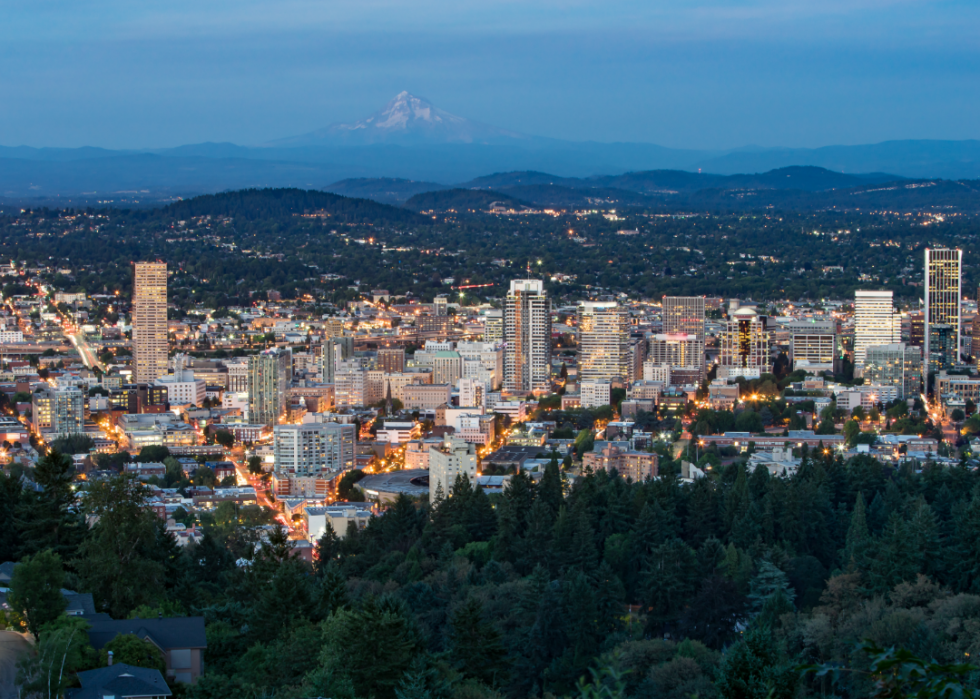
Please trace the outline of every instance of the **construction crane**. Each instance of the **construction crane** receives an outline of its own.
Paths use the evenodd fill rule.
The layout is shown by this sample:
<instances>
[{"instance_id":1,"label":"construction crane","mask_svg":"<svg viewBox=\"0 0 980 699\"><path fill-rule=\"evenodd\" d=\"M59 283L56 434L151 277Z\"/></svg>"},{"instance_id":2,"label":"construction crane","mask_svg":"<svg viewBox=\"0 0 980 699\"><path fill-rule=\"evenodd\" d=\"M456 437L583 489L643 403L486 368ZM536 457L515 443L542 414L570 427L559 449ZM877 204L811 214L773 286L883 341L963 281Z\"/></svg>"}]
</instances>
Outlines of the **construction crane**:
<instances>
[{"instance_id":1,"label":"construction crane","mask_svg":"<svg viewBox=\"0 0 980 699\"><path fill-rule=\"evenodd\" d=\"M458 286L454 286L450 288L453 290L462 290L475 288L479 288L490 287L496 285L493 283L487 283L489 284L466 285Z\"/></svg>"}]
</instances>

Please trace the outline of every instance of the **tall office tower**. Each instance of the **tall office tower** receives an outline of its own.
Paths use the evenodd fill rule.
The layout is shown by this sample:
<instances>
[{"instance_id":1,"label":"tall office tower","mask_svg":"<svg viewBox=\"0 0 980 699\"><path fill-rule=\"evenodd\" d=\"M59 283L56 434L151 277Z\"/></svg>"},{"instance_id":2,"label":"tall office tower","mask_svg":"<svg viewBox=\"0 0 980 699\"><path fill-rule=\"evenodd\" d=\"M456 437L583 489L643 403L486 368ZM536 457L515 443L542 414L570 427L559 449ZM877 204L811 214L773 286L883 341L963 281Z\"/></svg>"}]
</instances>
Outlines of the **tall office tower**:
<instances>
[{"instance_id":1,"label":"tall office tower","mask_svg":"<svg viewBox=\"0 0 980 699\"><path fill-rule=\"evenodd\" d=\"M975 362L980 366L980 310L974 318L972 324L971 354Z\"/></svg>"},{"instance_id":2,"label":"tall office tower","mask_svg":"<svg viewBox=\"0 0 980 699\"><path fill-rule=\"evenodd\" d=\"M352 424L343 424L328 422L305 422L297 425L279 425L274 428L274 467L276 474L282 477L314 477L353 468L356 437L356 427Z\"/></svg>"},{"instance_id":3,"label":"tall office tower","mask_svg":"<svg viewBox=\"0 0 980 699\"><path fill-rule=\"evenodd\" d=\"M646 365L652 367L661 367L665 365L669 367L669 376L668 383L672 385L679 385L698 384L701 380L702 373L703 347L702 341L694 334L674 333L676 334L656 334L649 339Z\"/></svg>"},{"instance_id":4,"label":"tall office tower","mask_svg":"<svg viewBox=\"0 0 980 699\"><path fill-rule=\"evenodd\" d=\"M440 316L444 316L448 315L448 297L445 295L439 295L434 297L433 306L433 315Z\"/></svg>"},{"instance_id":5,"label":"tall office tower","mask_svg":"<svg viewBox=\"0 0 980 699\"><path fill-rule=\"evenodd\" d=\"M962 251L958 249L925 248L925 278L924 335L928 343L927 351L923 352L925 372L924 383L928 391L929 386L928 375L934 365L950 366L959 362L959 356L961 329L961 297ZM931 325L950 325L954 337L942 348L933 346L932 340L933 334ZM932 355L937 352L944 352L946 356L938 357Z\"/></svg>"},{"instance_id":6,"label":"tall office tower","mask_svg":"<svg viewBox=\"0 0 980 699\"><path fill-rule=\"evenodd\" d=\"M84 418L86 394L74 385L61 388L39 390L32 395L32 420L34 431L38 433L64 436L84 433Z\"/></svg>"},{"instance_id":7,"label":"tall office tower","mask_svg":"<svg viewBox=\"0 0 980 699\"><path fill-rule=\"evenodd\" d=\"M864 372L865 384L897 386L899 400L918 395L921 389L922 371L922 358L921 349L904 343L869 347L867 351Z\"/></svg>"},{"instance_id":8,"label":"tall office tower","mask_svg":"<svg viewBox=\"0 0 980 699\"><path fill-rule=\"evenodd\" d=\"M353 355L353 337L331 337L324 340L320 361L320 367L321 379L323 383L335 383L338 363L349 360Z\"/></svg>"},{"instance_id":9,"label":"tall office tower","mask_svg":"<svg viewBox=\"0 0 980 699\"><path fill-rule=\"evenodd\" d=\"M377 351L377 368L387 374L404 372L405 367L405 351L401 348L382 348Z\"/></svg>"},{"instance_id":10,"label":"tall office tower","mask_svg":"<svg viewBox=\"0 0 980 699\"><path fill-rule=\"evenodd\" d=\"M248 371L248 361L247 357L241 357L224 360L224 363L228 371L227 387L229 392L243 392L247 391Z\"/></svg>"},{"instance_id":11,"label":"tall office tower","mask_svg":"<svg viewBox=\"0 0 980 699\"><path fill-rule=\"evenodd\" d=\"M448 384L455 386L457 382L463 375L463 360L458 352L454 351L436 351L433 359L432 368L432 383L439 384Z\"/></svg>"},{"instance_id":12,"label":"tall office tower","mask_svg":"<svg viewBox=\"0 0 980 699\"><path fill-rule=\"evenodd\" d=\"M544 291L542 280L512 280L505 304L504 323L504 340L506 344L504 363L504 389L515 392L530 392L536 389L547 389L550 385L551 329L551 314L550 301Z\"/></svg>"},{"instance_id":13,"label":"tall office tower","mask_svg":"<svg viewBox=\"0 0 980 699\"><path fill-rule=\"evenodd\" d=\"M286 394L291 378L291 349L273 348L248 358L248 393L249 419L252 423L273 426L278 424L286 406Z\"/></svg>"},{"instance_id":14,"label":"tall office tower","mask_svg":"<svg viewBox=\"0 0 980 699\"><path fill-rule=\"evenodd\" d=\"M924 348L925 344L924 342L925 332L924 328L925 322L924 318L925 316L924 311L909 312L908 318L909 320L909 327L908 344L917 347Z\"/></svg>"},{"instance_id":15,"label":"tall office tower","mask_svg":"<svg viewBox=\"0 0 980 699\"><path fill-rule=\"evenodd\" d=\"M705 300L704 296L686 297L677 297L663 296L662 317L664 334L675 335L680 334L697 336L699 344L699 359L698 363L701 368L700 380L705 379Z\"/></svg>"},{"instance_id":16,"label":"tall office tower","mask_svg":"<svg viewBox=\"0 0 980 699\"><path fill-rule=\"evenodd\" d=\"M324 331L325 338L342 337L344 333L344 321L339 318L328 318L323 320L322 324Z\"/></svg>"},{"instance_id":17,"label":"tall office tower","mask_svg":"<svg viewBox=\"0 0 980 699\"><path fill-rule=\"evenodd\" d=\"M835 371L838 356L837 345L836 323L832 321L802 321L792 322L787 326L790 333L790 354L793 364L793 369L817 373L825 371Z\"/></svg>"},{"instance_id":18,"label":"tall office tower","mask_svg":"<svg viewBox=\"0 0 980 699\"><path fill-rule=\"evenodd\" d=\"M132 330L135 366L134 381L139 384L150 384L158 378L168 373L167 276L167 267L165 263L137 262L135 266L134 289L132 308Z\"/></svg>"},{"instance_id":19,"label":"tall office tower","mask_svg":"<svg viewBox=\"0 0 980 699\"><path fill-rule=\"evenodd\" d=\"M627 380L631 383L643 379L643 367L647 357L647 339L643 334L630 336L629 343L627 366Z\"/></svg>"},{"instance_id":20,"label":"tall office tower","mask_svg":"<svg viewBox=\"0 0 980 699\"><path fill-rule=\"evenodd\" d=\"M861 377L868 347L894 344L900 342L901 326L900 316L893 311L893 291L867 291L859 290L855 292L854 315L854 377Z\"/></svg>"},{"instance_id":21,"label":"tall office tower","mask_svg":"<svg viewBox=\"0 0 980 699\"><path fill-rule=\"evenodd\" d=\"M484 316L484 329L483 340L486 342L499 342L503 340L503 311L498 309L487 310Z\"/></svg>"},{"instance_id":22,"label":"tall office tower","mask_svg":"<svg viewBox=\"0 0 980 699\"><path fill-rule=\"evenodd\" d=\"M766 316L759 316L752 307L741 307L730 316L721 336L718 378L744 376L748 378L757 377L770 370L769 351L769 334L766 329L767 321Z\"/></svg>"},{"instance_id":23,"label":"tall office tower","mask_svg":"<svg viewBox=\"0 0 980 699\"><path fill-rule=\"evenodd\" d=\"M579 346L578 360L580 381L601 380L612 381L626 379L628 372L627 366L629 345L628 324L626 309L614 302L580 302L578 306Z\"/></svg>"},{"instance_id":24,"label":"tall office tower","mask_svg":"<svg viewBox=\"0 0 980 699\"><path fill-rule=\"evenodd\" d=\"M925 372L930 375L934 375L941 371L953 368L954 362L953 358L958 356L956 345L957 339L958 341L955 325L933 323L929 327L930 331L929 338L930 351L928 360L925 364Z\"/></svg>"}]
</instances>

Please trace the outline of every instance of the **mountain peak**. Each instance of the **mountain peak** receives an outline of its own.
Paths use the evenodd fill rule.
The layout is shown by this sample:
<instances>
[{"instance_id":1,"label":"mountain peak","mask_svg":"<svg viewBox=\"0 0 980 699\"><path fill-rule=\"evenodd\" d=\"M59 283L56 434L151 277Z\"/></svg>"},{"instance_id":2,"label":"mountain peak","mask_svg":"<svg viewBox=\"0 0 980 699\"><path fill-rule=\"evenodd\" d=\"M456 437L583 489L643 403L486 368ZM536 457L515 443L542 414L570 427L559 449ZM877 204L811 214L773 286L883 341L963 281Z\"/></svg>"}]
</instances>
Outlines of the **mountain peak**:
<instances>
[{"instance_id":1,"label":"mountain peak","mask_svg":"<svg viewBox=\"0 0 980 699\"><path fill-rule=\"evenodd\" d=\"M273 142L277 146L334 145L358 145L388 143L396 143L414 145L431 145L453 143L475 143L479 144L504 143L529 140L527 136L491 126L455 115L437 107L427 100L413 95L407 91L401 91L383 109L363 119L350 123L336 123L324 128L302 135Z\"/></svg>"}]
</instances>

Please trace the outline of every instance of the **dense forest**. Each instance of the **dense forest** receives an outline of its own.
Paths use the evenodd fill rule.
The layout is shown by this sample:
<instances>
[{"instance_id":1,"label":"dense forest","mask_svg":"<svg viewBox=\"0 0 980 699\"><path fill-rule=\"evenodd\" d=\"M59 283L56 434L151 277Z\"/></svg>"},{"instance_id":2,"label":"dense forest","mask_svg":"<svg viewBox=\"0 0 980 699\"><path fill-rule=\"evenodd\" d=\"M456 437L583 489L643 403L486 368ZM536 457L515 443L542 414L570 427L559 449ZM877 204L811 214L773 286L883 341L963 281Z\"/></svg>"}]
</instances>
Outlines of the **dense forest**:
<instances>
[{"instance_id":1,"label":"dense forest","mask_svg":"<svg viewBox=\"0 0 980 699\"><path fill-rule=\"evenodd\" d=\"M259 546L258 517L225 506L202 519L203 541L180 550L157 518L141 506L144 490L122 479L92 485L78 498L69 486L70 461L53 453L36 470L41 493L5 476L0 482L0 548L35 580L93 593L98 607L116 616L201 614L207 621L206 672L193 688L180 688L180 695L202 699L323 696L339 699L484 699L565 696L631 698L778 699L806 695L910 696L908 687L886 695L870 671L882 664L878 649L896 648L947 667L968 661L980 651L980 479L976 471L930 465L890 468L862 455L848 461L817 451L805 454L798 475L780 479L735 463L689 485L675 478L676 462L664 461L661 478L636 484L602 472L569 481L554 458L537 484L525 475L513 477L502 494L489 495L460 478L452 496L433 505L401 498L361 531L352 526L339 538L331 532L319 540L314 567L296 559L284 531L276 527ZM47 625L37 629L41 651L64 640L62 629L80 624L23 593L24 579L14 581L14 605L30 597ZM82 643L69 656L66 678L97 661ZM57 648L24 665L29 676L43 676L43 658L58 655ZM802 672L803 664L838 668L836 686L827 674ZM976 687L976 668L962 670L957 681ZM82 524L87 514L99 515L91 529ZM949 667L925 678L945 678Z\"/></svg>"},{"instance_id":2,"label":"dense forest","mask_svg":"<svg viewBox=\"0 0 980 699\"><path fill-rule=\"evenodd\" d=\"M529 261L559 305L586 297L592 291L627 294L634 298L657 298L665 294L696 294L764 300L847 299L858 288L891 288L901 303L915 304L921 295L923 249L930 244L964 249L964 293L969 297L979 280L974 263L977 218L963 215L833 212L663 215L639 208L544 215L510 216L454 212L423 217L401 208L300 190L242 192L204 197L157 210L31 211L0 218L0 260L69 268L70 275L49 278L58 289L130 294L132 260L161 259L172 265L171 300L182 310L201 303L213 308L247 304L271 289L290 299L306 293L333 303L359 297L360 291L380 288L425 299L450 290L446 282L494 285L467 296L466 301L500 298ZM456 196L452 192L421 196Z\"/></svg>"}]
</instances>

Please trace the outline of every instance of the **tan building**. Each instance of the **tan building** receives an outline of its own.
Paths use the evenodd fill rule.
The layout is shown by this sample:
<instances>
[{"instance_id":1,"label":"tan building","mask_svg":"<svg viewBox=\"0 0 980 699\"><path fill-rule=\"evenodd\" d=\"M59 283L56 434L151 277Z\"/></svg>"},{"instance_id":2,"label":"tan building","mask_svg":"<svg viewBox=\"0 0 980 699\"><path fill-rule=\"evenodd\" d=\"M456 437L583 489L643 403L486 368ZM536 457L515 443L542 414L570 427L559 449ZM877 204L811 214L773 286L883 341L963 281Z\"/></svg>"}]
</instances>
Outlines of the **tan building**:
<instances>
[{"instance_id":1,"label":"tan building","mask_svg":"<svg viewBox=\"0 0 980 699\"><path fill-rule=\"evenodd\" d=\"M451 393L451 387L447 384L411 384L405 386L402 391L404 398L403 403L405 408L409 410L419 409L432 410L450 401Z\"/></svg>"},{"instance_id":2,"label":"tan building","mask_svg":"<svg viewBox=\"0 0 980 699\"><path fill-rule=\"evenodd\" d=\"M150 384L168 373L168 354L169 350L167 318L167 267L165 263L139 262L135 264L134 292L132 314L134 357L134 381L139 384Z\"/></svg>"},{"instance_id":3,"label":"tan building","mask_svg":"<svg viewBox=\"0 0 980 699\"><path fill-rule=\"evenodd\" d=\"M588 452L583 455L583 470L590 468L594 471L603 470L610 472L616 471L622 476L637 482L656 477L658 473L658 456L654 453L630 451L625 451L611 444L607 444L600 452Z\"/></svg>"}]
</instances>

